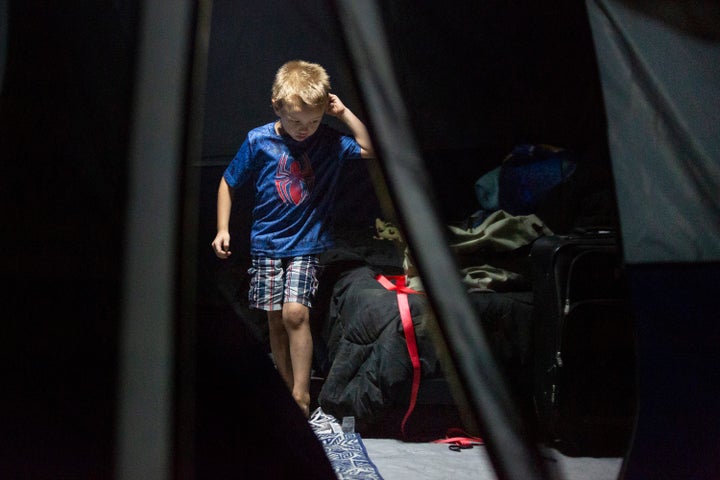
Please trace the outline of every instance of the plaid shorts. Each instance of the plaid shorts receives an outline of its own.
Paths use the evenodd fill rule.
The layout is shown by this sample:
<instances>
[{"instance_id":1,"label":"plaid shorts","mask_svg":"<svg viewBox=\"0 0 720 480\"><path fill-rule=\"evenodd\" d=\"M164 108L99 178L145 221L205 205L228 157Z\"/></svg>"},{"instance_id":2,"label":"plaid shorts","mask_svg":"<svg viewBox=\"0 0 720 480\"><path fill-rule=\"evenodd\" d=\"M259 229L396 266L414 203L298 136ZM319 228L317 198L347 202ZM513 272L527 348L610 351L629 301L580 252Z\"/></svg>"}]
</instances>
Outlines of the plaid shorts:
<instances>
[{"instance_id":1,"label":"plaid shorts","mask_svg":"<svg viewBox=\"0 0 720 480\"><path fill-rule=\"evenodd\" d=\"M249 304L250 308L269 311L274 310L281 310L284 303L289 302L300 303L308 307L312 307L312 303L317 291L319 271L320 269L317 255L303 255L294 257L276 259L274 258L253 256L252 261L252 266L247 270L250 277L249 298Z\"/></svg>"}]
</instances>

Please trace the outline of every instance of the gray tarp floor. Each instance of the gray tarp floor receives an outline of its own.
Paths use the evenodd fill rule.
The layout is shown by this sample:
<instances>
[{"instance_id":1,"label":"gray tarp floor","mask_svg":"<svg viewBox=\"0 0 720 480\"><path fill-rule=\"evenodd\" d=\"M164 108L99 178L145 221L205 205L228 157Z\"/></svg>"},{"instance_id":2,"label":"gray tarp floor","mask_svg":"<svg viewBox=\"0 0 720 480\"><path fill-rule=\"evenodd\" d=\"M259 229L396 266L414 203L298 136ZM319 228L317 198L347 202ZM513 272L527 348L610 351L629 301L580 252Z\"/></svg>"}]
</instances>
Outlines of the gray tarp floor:
<instances>
[{"instance_id":1,"label":"gray tarp floor","mask_svg":"<svg viewBox=\"0 0 720 480\"><path fill-rule=\"evenodd\" d=\"M363 442L371 460L376 466L383 480L449 480L466 479L497 480L487 450L482 445L458 452L450 450L446 444L426 443L409 443L394 439L385 439L363 438ZM622 464L622 458L567 457L553 449L543 451L544 456L550 463L550 467L556 474L558 480L613 480L617 478Z\"/></svg>"}]
</instances>

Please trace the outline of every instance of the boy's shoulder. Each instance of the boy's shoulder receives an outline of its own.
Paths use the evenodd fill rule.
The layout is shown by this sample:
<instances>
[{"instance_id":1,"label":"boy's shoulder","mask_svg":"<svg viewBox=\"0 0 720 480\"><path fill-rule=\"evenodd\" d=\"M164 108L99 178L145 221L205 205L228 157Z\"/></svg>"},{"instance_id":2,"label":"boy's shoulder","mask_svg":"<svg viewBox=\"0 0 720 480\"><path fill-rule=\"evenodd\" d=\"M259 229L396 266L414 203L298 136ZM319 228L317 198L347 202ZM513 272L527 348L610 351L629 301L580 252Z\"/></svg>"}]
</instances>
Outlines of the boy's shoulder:
<instances>
[{"instance_id":1,"label":"boy's shoulder","mask_svg":"<svg viewBox=\"0 0 720 480\"><path fill-rule=\"evenodd\" d=\"M271 136L275 136L277 135L274 128L275 122L271 122L263 125L258 126L252 129L248 133L248 138L255 138Z\"/></svg>"}]
</instances>

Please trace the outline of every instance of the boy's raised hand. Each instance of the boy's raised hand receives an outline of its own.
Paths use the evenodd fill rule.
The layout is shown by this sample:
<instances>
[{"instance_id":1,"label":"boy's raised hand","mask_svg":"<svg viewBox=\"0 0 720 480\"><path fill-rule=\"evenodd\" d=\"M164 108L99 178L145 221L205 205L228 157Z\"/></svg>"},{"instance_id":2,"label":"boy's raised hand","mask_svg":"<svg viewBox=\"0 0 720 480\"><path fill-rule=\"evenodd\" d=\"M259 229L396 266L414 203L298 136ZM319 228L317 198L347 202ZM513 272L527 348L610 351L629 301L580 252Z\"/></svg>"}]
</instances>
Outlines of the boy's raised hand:
<instances>
[{"instance_id":1,"label":"boy's raised hand","mask_svg":"<svg viewBox=\"0 0 720 480\"><path fill-rule=\"evenodd\" d=\"M329 98L328 107L327 105L326 113L332 116L338 117L344 113L346 108L342 102L337 95L331 93L328 94Z\"/></svg>"}]
</instances>

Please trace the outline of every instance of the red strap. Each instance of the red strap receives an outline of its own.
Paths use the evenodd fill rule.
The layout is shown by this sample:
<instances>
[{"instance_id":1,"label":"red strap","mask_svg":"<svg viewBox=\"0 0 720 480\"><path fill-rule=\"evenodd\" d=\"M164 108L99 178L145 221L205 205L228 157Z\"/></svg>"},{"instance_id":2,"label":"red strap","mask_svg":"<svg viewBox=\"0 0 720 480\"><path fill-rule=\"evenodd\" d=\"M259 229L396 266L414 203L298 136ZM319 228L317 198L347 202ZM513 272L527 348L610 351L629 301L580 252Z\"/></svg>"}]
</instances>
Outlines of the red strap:
<instances>
[{"instance_id":1,"label":"red strap","mask_svg":"<svg viewBox=\"0 0 720 480\"><path fill-rule=\"evenodd\" d=\"M434 440L433 443L444 443L454 445L461 448L471 448L475 445L483 445L484 441L481 437L471 436L461 429L453 427L446 432L446 437L443 439Z\"/></svg>"},{"instance_id":2,"label":"red strap","mask_svg":"<svg viewBox=\"0 0 720 480\"><path fill-rule=\"evenodd\" d=\"M376 280L386 289L392 291L396 291L397 297L397 301L407 346L413 369L413 376L409 406L401 424L401 431L405 436L405 425L415 406L420 383L420 362L409 304L407 294L415 294L420 293L406 286L405 280L405 276L389 276L377 275Z\"/></svg>"}]
</instances>

